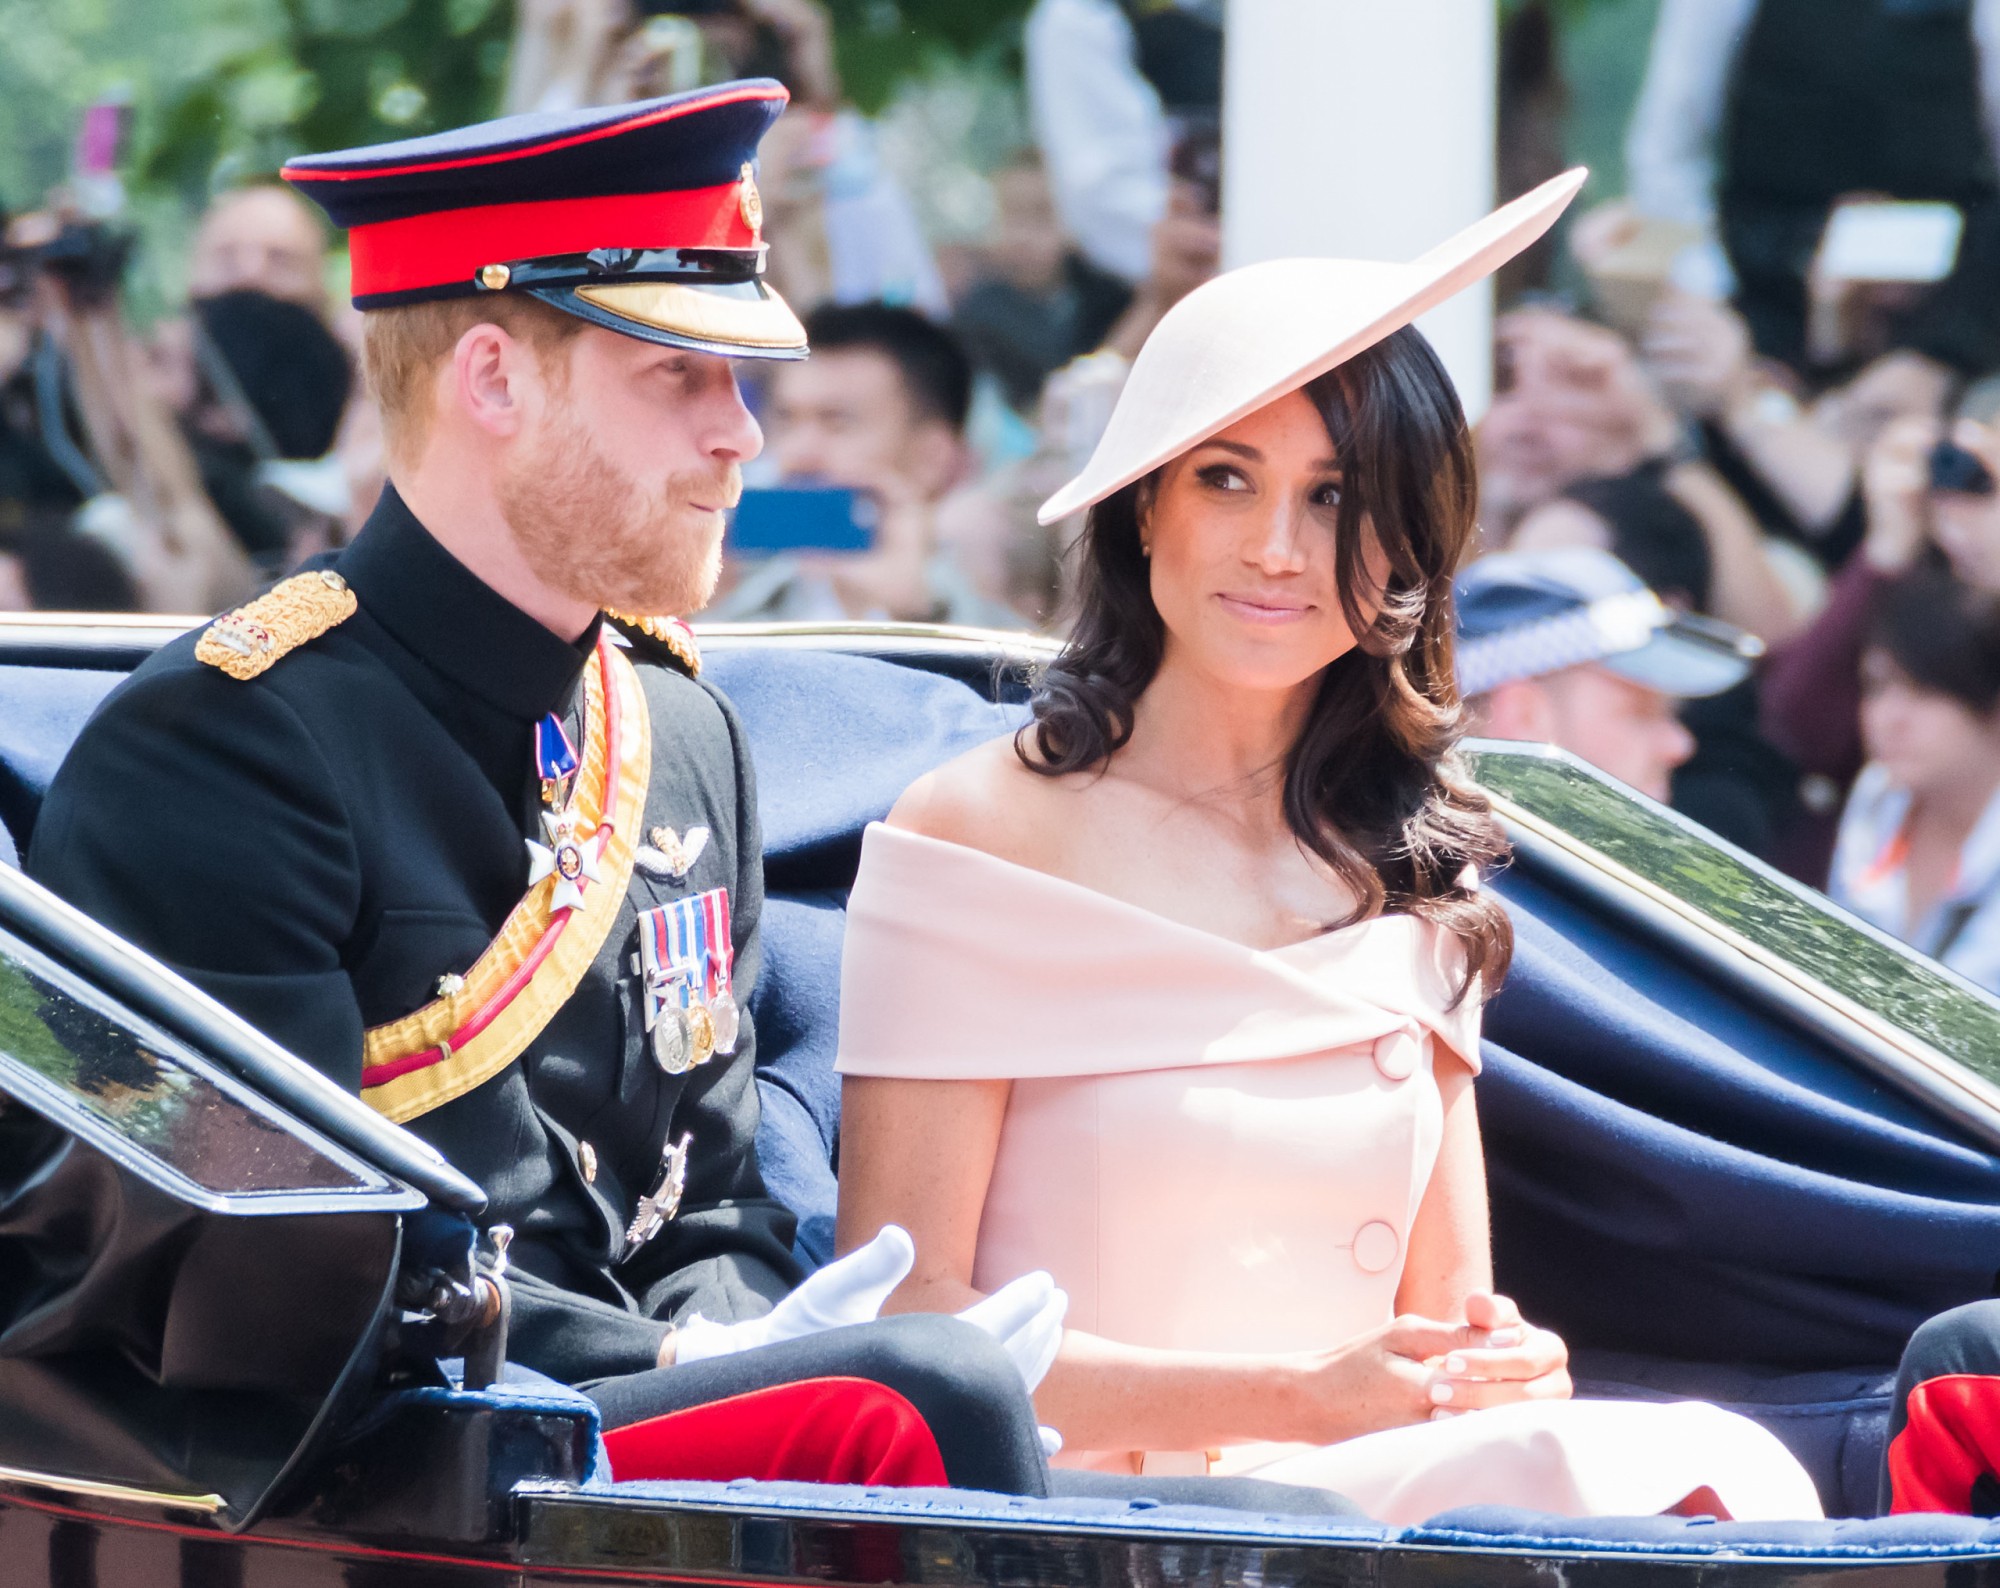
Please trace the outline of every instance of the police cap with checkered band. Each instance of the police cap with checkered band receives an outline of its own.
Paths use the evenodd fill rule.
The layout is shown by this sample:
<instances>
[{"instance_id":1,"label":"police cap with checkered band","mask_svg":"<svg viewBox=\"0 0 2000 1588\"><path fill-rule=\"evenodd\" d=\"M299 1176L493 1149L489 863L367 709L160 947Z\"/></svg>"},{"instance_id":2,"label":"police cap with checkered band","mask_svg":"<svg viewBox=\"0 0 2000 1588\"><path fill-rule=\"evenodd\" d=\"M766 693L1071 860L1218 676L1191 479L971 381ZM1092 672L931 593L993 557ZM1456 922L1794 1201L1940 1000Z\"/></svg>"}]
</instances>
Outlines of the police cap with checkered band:
<instances>
[{"instance_id":1,"label":"police cap with checkered band","mask_svg":"<svg viewBox=\"0 0 2000 1588\"><path fill-rule=\"evenodd\" d=\"M1599 548L1577 547L1530 552L1496 553L1475 561L1456 581L1457 635L1456 667L1461 694L1469 699L1508 683L1595 663L1672 697L1697 698L1717 694L1742 682L1765 647L1756 638L1729 624L1669 607L1615 556Z\"/></svg>"}]
</instances>

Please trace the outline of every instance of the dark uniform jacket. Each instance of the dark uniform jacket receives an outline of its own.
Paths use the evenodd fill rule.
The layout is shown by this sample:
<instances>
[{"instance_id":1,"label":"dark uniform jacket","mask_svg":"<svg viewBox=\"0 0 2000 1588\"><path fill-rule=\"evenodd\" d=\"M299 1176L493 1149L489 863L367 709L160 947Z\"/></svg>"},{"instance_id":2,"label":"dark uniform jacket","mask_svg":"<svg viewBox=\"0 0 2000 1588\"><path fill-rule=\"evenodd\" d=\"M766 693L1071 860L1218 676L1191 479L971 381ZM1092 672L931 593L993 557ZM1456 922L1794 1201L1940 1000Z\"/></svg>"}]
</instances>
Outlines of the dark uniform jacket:
<instances>
[{"instance_id":1,"label":"dark uniform jacket","mask_svg":"<svg viewBox=\"0 0 2000 1588\"><path fill-rule=\"evenodd\" d=\"M195 659L196 634L165 647L105 700L56 777L33 837L29 873L163 961L350 1090L360 1090L364 1030L407 1016L436 997L439 977L468 970L528 889L527 835L542 838L532 733L544 713L557 712L580 747L581 678L598 630L569 645L491 590L426 532L390 487L363 532L332 563L357 595L358 612L245 682ZM766 1191L756 1163L755 1035L746 1008L758 966L761 855L751 768L742 728L725 698L642 635L627 636L651 711L652 769L642 828L706 826L712 836L684 880L635 869L616 923L574 995L521 1057L494 1077L408 1124L489 1193L488 1220L514 1226L512 1357L571 1383L651 1368L669 1324L696 1310L717 1321L761 1314L796 1282L791 1217ZM736 1052L675 1077L653 1060L633 960L637 913L713 887L730 890L737 999L746 1007ZM618 1257L637 1200L657 1183L664 1143L687 1131L693 1140L680 1215L627 1262Z\"/></svg>"}]
</instances>

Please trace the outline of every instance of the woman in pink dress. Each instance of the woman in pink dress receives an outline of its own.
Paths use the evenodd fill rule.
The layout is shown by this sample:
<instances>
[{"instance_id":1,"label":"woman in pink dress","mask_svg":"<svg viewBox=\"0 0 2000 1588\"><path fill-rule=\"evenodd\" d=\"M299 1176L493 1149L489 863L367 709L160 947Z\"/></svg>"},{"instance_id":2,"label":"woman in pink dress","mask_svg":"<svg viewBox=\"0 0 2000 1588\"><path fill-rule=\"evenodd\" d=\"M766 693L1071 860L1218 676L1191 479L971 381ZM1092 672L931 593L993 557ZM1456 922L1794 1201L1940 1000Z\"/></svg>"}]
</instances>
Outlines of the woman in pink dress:
<instances>
[{"instance_id":1,"label":"woman in pink dress","mask_svg":"<svg viewBox=\"0 0 2000 1588\"><path fill-rule=\"evenodd\" d=\"M1713 1406L1571 1402L1564 1343L1492 1291L1483 1160L1473 1099L1481 1000L1505 975L1511 927L1476 875L1505 852L1499 827L1457 763L1450 582L1472 536L1475 490L1469 435L1449 378L1411 319L1539 236L1575 191L1574 172L1407 266L1290 260L1228 273L1184 299L1147 342L1095 457L1043 516L1087 508L1075 630L1036 691L1031 725L923 778L867 836L851 902L842 989L840 1245L855 1247L892 1222L915 1236L917 1264L890 1309L956 1312L1025 1270L1047 1269L1070 1296L1067 1333L1035 1400L1071 1465L1116 1472L1241 1474L1334 1489L1391 1524L1482 1501L1594 1514L1697 1508L1746 1518L1819 1515L1812 1481L1769 1433Z\"/></svg>"}]
</instances>

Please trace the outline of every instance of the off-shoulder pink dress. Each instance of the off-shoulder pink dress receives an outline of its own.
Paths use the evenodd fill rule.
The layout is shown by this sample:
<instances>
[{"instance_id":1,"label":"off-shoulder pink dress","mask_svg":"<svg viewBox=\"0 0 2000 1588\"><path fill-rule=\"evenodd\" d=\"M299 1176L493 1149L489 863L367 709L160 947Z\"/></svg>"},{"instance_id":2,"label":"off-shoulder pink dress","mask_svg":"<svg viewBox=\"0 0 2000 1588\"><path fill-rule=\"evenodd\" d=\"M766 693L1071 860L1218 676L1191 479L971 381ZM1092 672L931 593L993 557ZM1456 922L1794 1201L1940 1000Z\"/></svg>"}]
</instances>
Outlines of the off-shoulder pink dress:
<instances>
[{"instance_id":1,"label":"off-shoulder pink dress","mask_svg":"<svg viewBox=\"0 0 2000 1588\"><path fill-rule=\"evenodd\" d=\"M1257 951L1070 882L961 846L878 825L869 827L850 903L842 983L839 1071L846 1075L1013 1082L978 1238L973 1283L985 1291L1041 1267L1070 1293L1070 1326L1129 1344L1217 1353L1324 1349L1391 1320L1410 1230L1440 1147L1443 1108L1433 1069L1440 1047L1476 1071L1479 1060L1477 995L1452 1008L1448 965L1437 934L1411 917L1384 917L1277 950ZM1398 1428L1323 1447L1254 1444L1204 1451L1065 1451L1058 1462L1112 1471L1237 1473L1337 1490L1386 1523L1407 1524L1460 1504L1508 1504L1573 1515L1661 1513L1696 1498L1742 1520L1820 1516L1812 1480L1776 1439L1756 1424L1708 1405L1573 1401L1508 1407Z\"/></svg>"}]
</instances>

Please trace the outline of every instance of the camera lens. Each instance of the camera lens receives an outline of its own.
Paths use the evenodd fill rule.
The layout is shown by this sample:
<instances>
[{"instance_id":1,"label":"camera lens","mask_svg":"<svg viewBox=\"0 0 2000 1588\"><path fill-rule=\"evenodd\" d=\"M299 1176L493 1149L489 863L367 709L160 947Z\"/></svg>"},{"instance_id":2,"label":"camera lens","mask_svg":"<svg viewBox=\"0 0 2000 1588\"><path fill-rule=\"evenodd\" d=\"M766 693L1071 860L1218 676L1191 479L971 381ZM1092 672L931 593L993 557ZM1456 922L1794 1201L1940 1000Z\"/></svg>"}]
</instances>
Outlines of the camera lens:
<instances>
[{"instance_id":1,"label":"camera lens","mask_svg":"<svg viewBox=\"0 0 2000 1588\"><path fill-rule=\"evenodd\" d=\"M1983 496L1995 494L1996 480L1981 458L1971 451L1948 439L1939 442L1932 450L1929 461L1929 488L1932 492Z\"/></svg>"}]
</instances>

